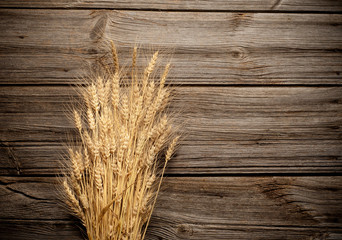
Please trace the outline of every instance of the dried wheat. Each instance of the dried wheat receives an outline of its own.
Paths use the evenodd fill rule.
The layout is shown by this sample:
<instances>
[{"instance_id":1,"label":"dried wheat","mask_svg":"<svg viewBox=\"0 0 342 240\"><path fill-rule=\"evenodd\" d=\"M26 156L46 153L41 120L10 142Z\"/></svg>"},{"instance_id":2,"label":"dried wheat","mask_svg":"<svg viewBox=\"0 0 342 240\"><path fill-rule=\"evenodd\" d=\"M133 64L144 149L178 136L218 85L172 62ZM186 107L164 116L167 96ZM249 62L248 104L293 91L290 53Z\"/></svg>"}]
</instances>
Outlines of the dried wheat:
<instances>
[{"instance_id":1,"label":"dried wheat","mask_svg":"<svg viewBox=\"0 0 342 240\"><path fill-rule=\"evenodd\" d=\"M159 53L154 53L144 71L139 71L137 65L137 47L134 48L132 56L131 79L131 84L121 84L123 71L119 66L118 54L115 45L111 41L111 49L113 66L109 67L102 64L104 69L101 74L93 74L88 87L81 87L81 93L83 108L76 108L73 113L75 126L79 133L81 142L80 147L69 149L70 168L63 184L64 199L70 208L82 221L87 230L87 235L90 240L109 240L133 239L139 240L144 238L164 173L166 164L172 157L179 138L175 136L169 115L164 110L169 102L170 90L165 84L170 67L168 63L158 81L151 77L156 69ZM164 164L160 164L158 159L164 155Z\"/></svg>"}]
</instances>

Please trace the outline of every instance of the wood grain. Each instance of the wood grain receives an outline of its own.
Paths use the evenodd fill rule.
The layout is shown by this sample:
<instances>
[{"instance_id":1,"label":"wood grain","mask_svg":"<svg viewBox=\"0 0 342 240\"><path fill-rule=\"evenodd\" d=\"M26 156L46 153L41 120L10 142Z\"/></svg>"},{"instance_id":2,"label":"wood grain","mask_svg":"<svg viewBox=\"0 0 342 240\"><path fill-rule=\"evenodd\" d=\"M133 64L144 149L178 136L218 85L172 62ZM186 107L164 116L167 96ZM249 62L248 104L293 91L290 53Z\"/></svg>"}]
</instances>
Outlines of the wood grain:
<instances>
[{"instance_id":1,"label":"wood grain","mask_svg":"<svg viewBox=\"0 0 342 240\"><path fill-rule=\"evenodd\" d=\"M277 227L246 225L223 225L219 224L201 225L191 225L183 224L173 225L169 222L155 217L149 227L146 239L151 240L170 239L174 240L183 239L203 239L207 240L208 238L237 240L254 238L255 239L271 239L275 240L288 239L294 240L313 239L336 240L341 239L342 235L341 231L335 228L321 229L313 227L284 227L286 226ZM0 220L0 231L7 240L29 239L60 240L83 240L81 230L75 226L76 222L65 220L4 220ZM194 231L197 231L196 238L192 237ZM158 220L158 224L154 223Z\"/></svg>"},{"instance_id":2,"label":"wood grain","mask_svg":"<svg viewBox=\"0 0 342 240\"><path fill-rule=\"evenodd\" d=\"M173 82L177 84L272 84L276 85L291 84L341 84L342 60L342 24L342 17L338 14L247 13L167 12L143 11L73 10L59 10L1 9L0 14L0 53L2 61L0 61L0 80L2 84L68 84L78 82L74 77L83 73L85 61L90 65L99 57L103 55L105 43L108 39L113 39L120 49L122 63L127 64L134 43L140 43L145 53L151 48L158 49L170 49L174 51L173 57L174 67L172 74ZM149 54L143 54L140 59L144 59Z\"/></svg>"},{"instance_id":3,"label":"wood grain","mask_svg":"<svg viewBox=\"0 0 342 240\"><path fill-rule=\"evenodd\" d=\"M342 103L342 88L335 87L183 87L177 87L174 102L170 107L176 111L181 111L175 122L183 123L186 134L176 157L169 164L168 173L188 174L195 173L208 173L212 174L231 173L331 173L342 172L341 158L342 154ZM0 148L1 153L0 170L1 174L55 174L59 172L59 163L64 150L64 142L68 140L67 133L72 131L73 127L66 115L67 106L75 102L76 96L71 87L63 86L55 87L43 86L9 86L0 88L0 132L2 144Z\"/></svg>"},{"instance_id":4,"label":"wood grain","mask_svg":"<svg viewBox=\"0 0 342 240\"><path fill-rule=\"evenodd\" d=\"M0 1L0 7L12 7L47 8L88 8L125 9L132 9L139 10L143 9L154 10L185 10L192 11L196 10L217 11L245 11L243 10L252 11L321 11L334 12L342 10L342 5L340 1L328 0L285 0L281 1L277 0L216 0L206 1L184 0L180 1L164 0L165 1L149 0L123 1L111 0L61 0L57 1L47 0L35 0L27 1L19 0L17 1L5 0Z\"/></svg>"},{"instance_id":5,"label":"wood grain","mask_svg":"<svg viewBox=\"0 0 342 240\"><path fill-rule=\"evenodd\" d=\"M342 177L212 177L178 178L166 178L163 184L163 189L159 196L149 231L151 239L250 239L253 233L257 237L272 239L294 239L313 238L336 239L341 236L342 196ZM21 236L36 236L36 239L57 239L53 236L61 229L61 239L67 239L73 237L80 239L75 223L56 201L56 178L1 177L1 189L0 202L2 209L0 215L2 236L8 239L13 239L13 227L5 229L11 223L16 223ZM43 229L38 227L44 220L47 227Z\"/></svg>"}]
</instances>

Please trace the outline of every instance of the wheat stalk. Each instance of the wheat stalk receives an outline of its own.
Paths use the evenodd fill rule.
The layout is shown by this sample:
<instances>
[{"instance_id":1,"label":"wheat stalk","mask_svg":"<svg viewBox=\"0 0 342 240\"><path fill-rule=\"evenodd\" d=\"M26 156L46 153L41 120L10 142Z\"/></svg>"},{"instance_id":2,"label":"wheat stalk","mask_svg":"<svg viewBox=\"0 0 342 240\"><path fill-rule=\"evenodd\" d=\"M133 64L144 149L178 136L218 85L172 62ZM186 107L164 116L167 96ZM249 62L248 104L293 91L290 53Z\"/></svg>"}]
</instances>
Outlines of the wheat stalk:
<instances>
[{"instance_id":1,"label":"wheat stalk","mask_svg":"<svg viewBox=\"0 0 342 240\"><path fill-rule=\"evenodd\" d=\"M87 235L90 240L108 240L135 239L139 240L144 238L160 186L166 165L174 153L179 137L174 134L170 116L165 111L171 91L165 84L166 79L171 65L167 64L159 79L152 78L158 59L158 52L154 53L147 67L140 74L137 68L137 50L136 46L133 52L130 84L123 84L122 70L119 65L118 56L115 45L111 41L112 67L105 66L101 74L93 74L88 86L79 87L83 106L76 108L73 113L74 123L81 140L80 146L69 150L69 166L66 170L68 174L63 184L63 192L64 200L76 216L80 218L87 231ZM164 164L160 164L160 158L164 159Z\"/></svg>"}]
</instances>

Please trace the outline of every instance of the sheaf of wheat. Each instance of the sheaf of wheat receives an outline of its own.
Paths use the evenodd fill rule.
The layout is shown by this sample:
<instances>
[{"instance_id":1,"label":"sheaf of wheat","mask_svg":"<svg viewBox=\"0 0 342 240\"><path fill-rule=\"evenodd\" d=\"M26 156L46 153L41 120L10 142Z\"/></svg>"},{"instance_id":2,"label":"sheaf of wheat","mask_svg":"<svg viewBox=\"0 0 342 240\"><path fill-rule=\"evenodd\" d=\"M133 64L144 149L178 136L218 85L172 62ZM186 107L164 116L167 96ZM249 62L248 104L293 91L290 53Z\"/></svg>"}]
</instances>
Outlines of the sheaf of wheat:
<instances>
[{"instance_id":1,"label":"sheaf of wheat","mask_svg":"<svg viewBox=\"0 0 342 240\"><path fill-rule=\"evenodd\" d=\"M74 214L79 218L86 229L88 239L95 240L144 239L147 228L161 183L166 165L174 153L179 137L175 133L167 107L171 96L171 90L165 83L170 67L168 63L158 76L154 74L158 57L158 52L154 53L146 67L141 71L136 67L138 50L134 47L128 83L123 81L123 72L119 65L118 55L115 45L111 42L111 66L103 66L101 74L92 74L87 84L80 87L81 104L73 109L73 120L80 142L76 147L69 147L66 169L66 176L62 184L63 200Z\"/></svg>"}]
</instances>

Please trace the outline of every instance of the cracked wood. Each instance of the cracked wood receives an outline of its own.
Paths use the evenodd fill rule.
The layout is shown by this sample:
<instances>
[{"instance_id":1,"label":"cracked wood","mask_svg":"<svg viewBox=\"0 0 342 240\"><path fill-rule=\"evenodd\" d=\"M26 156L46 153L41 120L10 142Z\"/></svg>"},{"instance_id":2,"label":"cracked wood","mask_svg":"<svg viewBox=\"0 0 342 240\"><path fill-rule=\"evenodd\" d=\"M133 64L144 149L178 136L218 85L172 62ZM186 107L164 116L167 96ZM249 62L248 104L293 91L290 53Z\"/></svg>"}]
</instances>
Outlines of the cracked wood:
<instances>
[{"instance_id":1,"label":"cracked wood","mask_svg":"<svg viewBox=\"0 0 342 240\"><path fill-rule=\"evenodd\" d=\"M250 235L277 239L281 239L285 236L292 239L298 239L318 237L342 237L341 222L342 177L316 177L182 177L166 178L163 185L163 189L159 196L150 227L148 239L213 239L250 239ZM55 239L56 234L63 239L81 239L77 226L73 224L72 219L56 201L56 178L18 177L1 177L1 189L0 202L2 209L0 216L0 230L7 239L13 239L12 234L19 229L22 237L33 236L37 239ZM18 228L9 227L5 232L5 227L9 225L14 222ZM63 235L58 235L60 228ZM47 227L42 230L41 224Z\"/></svg>"}]
</instances>

